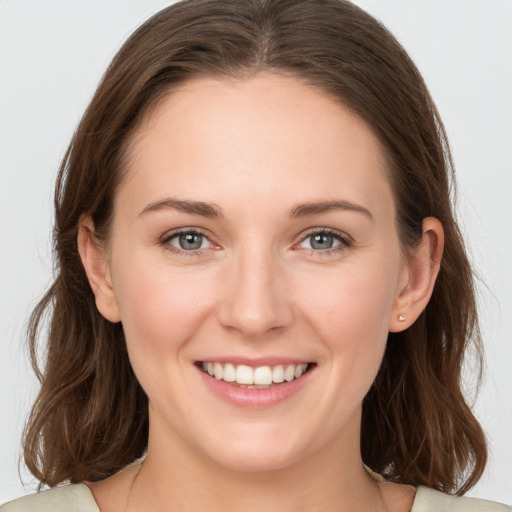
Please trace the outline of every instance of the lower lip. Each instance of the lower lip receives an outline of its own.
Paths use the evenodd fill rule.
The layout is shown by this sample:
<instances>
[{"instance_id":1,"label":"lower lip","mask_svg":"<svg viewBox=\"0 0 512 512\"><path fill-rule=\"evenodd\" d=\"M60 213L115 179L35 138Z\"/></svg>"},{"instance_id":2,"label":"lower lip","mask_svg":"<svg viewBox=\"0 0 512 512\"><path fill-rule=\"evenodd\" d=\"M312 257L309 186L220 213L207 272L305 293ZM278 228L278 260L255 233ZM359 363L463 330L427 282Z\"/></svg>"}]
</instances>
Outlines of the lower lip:
<instances>
[{"instance_id":1,"label":"lower lip","mask_svg":"<svg viewBox=\"0 0 512 512\"><path fill-rule=\"evenodd\" d=\"M259 408L263 408L275 405L289 398L299 392L310 379L311 375L314 371L314 367L310 369L299 378L289 382L285 382L266 389L253 389L238 387L222 380L218 380L203 371L199 368L197 368L200 375L209 390L217 396L227 402L238 407Z\"/></svg>"}]
</instances>

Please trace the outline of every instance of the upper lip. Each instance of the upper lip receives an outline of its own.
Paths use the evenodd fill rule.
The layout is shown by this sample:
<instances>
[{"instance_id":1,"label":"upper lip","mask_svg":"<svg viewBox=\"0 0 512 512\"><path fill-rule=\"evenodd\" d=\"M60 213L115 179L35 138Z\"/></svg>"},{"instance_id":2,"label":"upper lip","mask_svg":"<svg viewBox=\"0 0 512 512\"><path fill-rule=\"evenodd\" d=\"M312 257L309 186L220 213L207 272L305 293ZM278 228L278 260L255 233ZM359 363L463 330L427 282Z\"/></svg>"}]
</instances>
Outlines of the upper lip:
<instances>
[{"instance_id":1,"label":"upper lip","mask_svg":"<svg viewBox=\"0 0 512 512\"><path fill-rule=\"evenodd\" d=\"M312 361L304 359L285 357L275 357L277 356L253 358L230 356L216 356L214 357L207 357L196 362L199 363L207 362L216 363L230 363L234 365L245 365L254 368L264 366L291 365L310 364Z\"/></svg>"}]
</instances>

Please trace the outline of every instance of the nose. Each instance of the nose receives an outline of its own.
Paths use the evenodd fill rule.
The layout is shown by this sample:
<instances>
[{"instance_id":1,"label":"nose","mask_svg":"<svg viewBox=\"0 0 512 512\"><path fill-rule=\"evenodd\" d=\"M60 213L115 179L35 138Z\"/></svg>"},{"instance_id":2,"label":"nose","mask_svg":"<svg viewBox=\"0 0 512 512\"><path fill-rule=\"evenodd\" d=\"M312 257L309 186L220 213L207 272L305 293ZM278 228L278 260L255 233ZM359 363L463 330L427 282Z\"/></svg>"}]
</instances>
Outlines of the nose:
<instances>
[{"instance_id":1,"label":"nose","mask_svg":"<svg viewBox=\"0 0 512 512\"><path fill-rule=\"evenodd\" d=\"M221 324L227 329L237 331L247 338L255 339L263 337L271 331L276 331L290 325L293 319L293 309L284 273L278 261L268 251L245 249L241 254L235 255L229 265L222 284L222 298L218 311L218 317Z\"/></svg>"}]
</instances>

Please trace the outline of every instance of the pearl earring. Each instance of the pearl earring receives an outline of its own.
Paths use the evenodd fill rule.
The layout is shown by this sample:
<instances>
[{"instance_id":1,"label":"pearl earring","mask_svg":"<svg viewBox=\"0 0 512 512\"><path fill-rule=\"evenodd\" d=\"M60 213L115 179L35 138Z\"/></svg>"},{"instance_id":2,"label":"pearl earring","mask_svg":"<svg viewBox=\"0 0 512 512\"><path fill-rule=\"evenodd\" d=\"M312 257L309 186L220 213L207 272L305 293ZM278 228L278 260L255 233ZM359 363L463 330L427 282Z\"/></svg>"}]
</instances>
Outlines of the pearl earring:
<instances>
[{"instance_id":1,"label":"pearl earring","mask_svg":"<svg viewBox=\"0 0 512 512\"><path fill-rule=\"evenodd\" d=\"M398 315L398 319L400 322L404 322L406 319L406 318L403 314L399 314L401 315Z\"/></svg>"}]
</instances>

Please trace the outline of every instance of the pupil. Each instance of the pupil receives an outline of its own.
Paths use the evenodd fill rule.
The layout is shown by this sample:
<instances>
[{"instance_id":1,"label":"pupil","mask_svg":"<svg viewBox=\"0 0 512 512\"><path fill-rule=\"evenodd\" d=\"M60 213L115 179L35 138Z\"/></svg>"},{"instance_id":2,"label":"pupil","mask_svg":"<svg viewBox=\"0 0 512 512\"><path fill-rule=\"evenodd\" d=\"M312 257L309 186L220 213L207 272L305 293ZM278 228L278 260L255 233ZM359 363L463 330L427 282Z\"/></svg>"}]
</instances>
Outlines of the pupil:
<instances>
[{"instance_id":1,"label":"pupil","mask_svg":"<svg viewBox=\"0 0 512 512\"><path fill-rule=\"evenodd\" d=\"M202 241L202 235L189 233L187 234L182 234L179 238L180 248L190 250L200 248Z\"/></svg>"},{"instance_id":2,"label":"pupil","mask_svg":"<svg viewBox=\"0 0 512 512\"><path fill-rule=\"evenodd\" d=\"M328 249L332 247L333 245L333 238L331 235L321 234L317 234L312 237L312 244L311 244L314 249Z\"/></svg>"}]
</instances>

